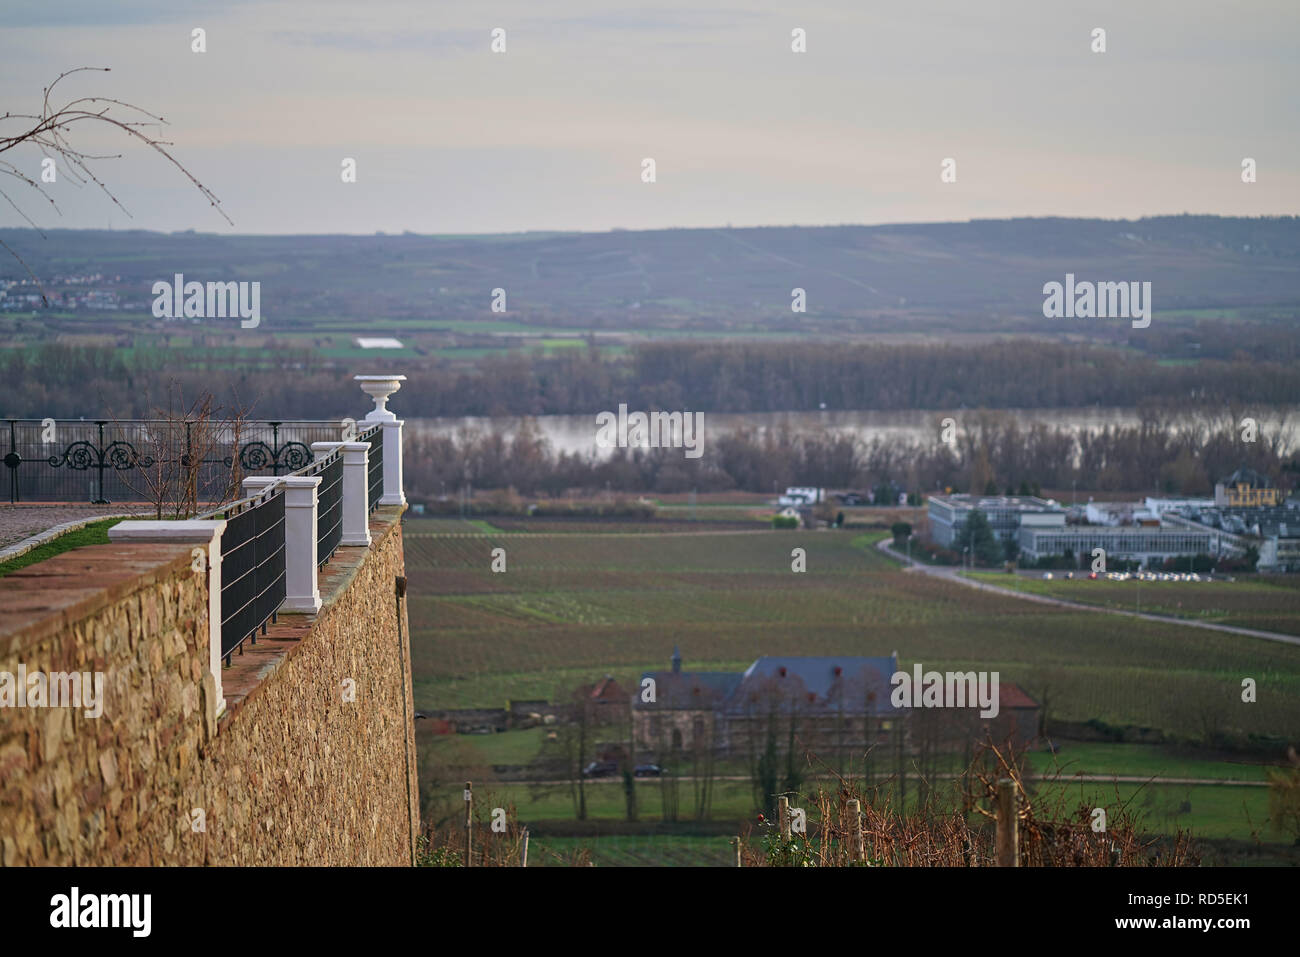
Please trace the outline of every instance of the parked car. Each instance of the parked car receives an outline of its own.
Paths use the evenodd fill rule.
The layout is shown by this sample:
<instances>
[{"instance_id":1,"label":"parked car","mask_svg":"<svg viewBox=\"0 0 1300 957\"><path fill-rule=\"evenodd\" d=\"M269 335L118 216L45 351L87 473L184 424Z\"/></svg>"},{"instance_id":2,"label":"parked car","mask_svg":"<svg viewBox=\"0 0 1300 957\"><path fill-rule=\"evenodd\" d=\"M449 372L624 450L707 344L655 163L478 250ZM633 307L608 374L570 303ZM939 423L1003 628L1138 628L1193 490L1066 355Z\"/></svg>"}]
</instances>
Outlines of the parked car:
<instances>
[{"instance_id":1,"label":"parked car","mask_svg":"<svg viewBox=\"0 0 1300 957\"><path fill-rule=\"evenodd\" d=\"M662 773L662 768L657 765L651 764L643 764L635 767L634 774L637 777L659 777Z\"/></svg>"},{"instance_id":2,"label":"parked car","mask_svg":"<svg viewBox=\"0 0 1300 957\"><path fill-rule=\"evenodd\" d=\"M583 776L589 778L606 777L615 775L618 771L618 766L617 762L609 761L593 761L583 769Z\"/></svg>"}]
</instances>

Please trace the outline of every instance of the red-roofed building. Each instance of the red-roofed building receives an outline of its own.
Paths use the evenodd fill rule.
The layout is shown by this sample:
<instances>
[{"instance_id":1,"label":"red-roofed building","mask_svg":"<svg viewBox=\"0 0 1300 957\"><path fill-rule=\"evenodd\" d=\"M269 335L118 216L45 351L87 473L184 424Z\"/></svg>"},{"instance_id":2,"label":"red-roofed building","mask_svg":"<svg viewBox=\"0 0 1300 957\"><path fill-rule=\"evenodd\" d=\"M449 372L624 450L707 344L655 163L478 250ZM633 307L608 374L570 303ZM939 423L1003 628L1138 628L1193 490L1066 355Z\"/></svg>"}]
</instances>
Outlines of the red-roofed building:
<instances>
[{"instance_id":1,"label":"red-roofed building","mask_svg":"<svg viewBox=\"0 0 1300 957\"><path fill-rule=\"evenodd\" d=\"M1041 705L1016 684L1006 682L999 685L999 712L998 717L986 720L994 740L1000 742L1010 739L1017 747L1034 747L1039 739L1041 726Z\"/></svg>"}]
</instances>

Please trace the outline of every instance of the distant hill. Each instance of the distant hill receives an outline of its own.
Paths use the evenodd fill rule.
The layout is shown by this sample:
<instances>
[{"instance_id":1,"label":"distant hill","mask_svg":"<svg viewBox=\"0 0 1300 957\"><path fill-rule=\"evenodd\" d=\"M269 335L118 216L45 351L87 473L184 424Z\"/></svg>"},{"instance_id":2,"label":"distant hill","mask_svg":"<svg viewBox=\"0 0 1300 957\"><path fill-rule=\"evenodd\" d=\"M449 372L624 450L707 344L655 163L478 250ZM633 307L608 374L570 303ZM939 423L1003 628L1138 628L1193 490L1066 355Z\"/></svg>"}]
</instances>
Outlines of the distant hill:
<instances>
[{"instance_id":1,"label":"distant hill","mask_svg":"<svg viewBox=\"0 0 1300 957\"><path fill-rule=\"evenodd\" d=\"M147 310L152 283L181 271L189 280L261 280L263 312L285 327L308 328L319 317L467 322L495 320L582 331L747 335L817 330L859 334L886 332L1063 332L1062 321L1042 318L1043 284L1073 272L1079 279L1151 281L1157 323L1189 310L1220 319L1293 318L1300 300L1300 219L1171 216L1132 220L1040 218L909 225L545 233L471 236L231 236L186 232L48 230L46 240L31 230L0 230L1 238L46 282L60 275L105 273L125 303ZM0 278L23 279L23 268L8 255L0 256ZM490 313L491 290L506 289L506 315ZM807 313L791 313L791 289L806 289Z\"/></svg>"}]
</instances>

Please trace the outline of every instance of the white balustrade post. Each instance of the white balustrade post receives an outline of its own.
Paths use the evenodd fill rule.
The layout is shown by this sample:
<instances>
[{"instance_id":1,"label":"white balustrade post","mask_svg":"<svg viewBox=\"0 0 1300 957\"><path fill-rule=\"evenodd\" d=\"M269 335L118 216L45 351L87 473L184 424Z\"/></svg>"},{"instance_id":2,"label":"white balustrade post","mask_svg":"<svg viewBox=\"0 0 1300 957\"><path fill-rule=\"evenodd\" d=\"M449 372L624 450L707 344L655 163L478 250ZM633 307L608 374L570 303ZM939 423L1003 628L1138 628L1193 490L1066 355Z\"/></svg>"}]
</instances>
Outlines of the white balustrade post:
<instances>
[{"instance_id":1,"label":"white balustrade post","mask_svg":"<svg viewBox=\"0 0 1300 957\"><path fill-rule=\"evenodd\" d=\"M358 375L353 378L358 381L362 390L373 398L376 406L363 421L369 424L379 423L383 430L383 492L378 505L406 505L403 489L402 441L402 429L404 422L387 409L386 404L389 396L401 388L401 383L407 379L404 375Z\"/></svg>"},{"instance_id":2,"label":"white balustrade post","mask_svg":"<svg viewBox=\"0 0 1300 957\"><path fill-rule=\"evenodd\" d=\"M298 476L270 477L260 476L243 479L243 487L248 494L254 494L269 485L282 485L285 498L285 545L286 597L280 609L284 612L317 613L322 605L318 587L317 514L317 490L322 478L318 476Z\"/></svg>"},{"instance_id":3,"label":"white balustrade post","mask_svg":"<svg viewBox=\"0 0 1300 957\"><path fill-rule=\"evenodd\" d=\"M314 455L319 459L340 449L343 462L342 515L341 545L360 546L369 546L372 542L369 534L368 467L369 442L315 442L310 445Z\"/></svg>"},{"instance_id":4,"label":"white balustrade post","mask_svg":"<svg viewBox=\"0 0 1300 957\"><path fill-rule=\"evenodd\" d=\"M222 519L173 521L125 520L107 531L110 542L191 544L203 554L192 553L192 567L196 574L208 571L208 670L211 681L209 688L212 706L206 717L213 722L222 715L226 707L222 686L221 645L222 605L221 599L222 571L221 537L227 523Z\"/></svg>"},{"instance_id":5,"label":"white balustrade post","mask_svg":"<svg viewBox=\"0 0 1300 957\"><path fill-rule=\"evenodd\" d=\"M383 460L383 493L379 501L379 505L406 505L407 501L404 494L403 483L403 447L402 430L405 423L401 420L382 422L384 455Z\"/></svg>"},{"instance_id":6,"label":"white balustrade post","mask_svg":"<svg viewBox=\"0 0 1300 957\"><path fill-rule=\"evenodd\" d=\"M368 547L371 543L369 528L369 490L368 486L369 442L348 442L341 443L344 466L343 491L343 527L341 544Z\"/></svg>"}]
</instances>

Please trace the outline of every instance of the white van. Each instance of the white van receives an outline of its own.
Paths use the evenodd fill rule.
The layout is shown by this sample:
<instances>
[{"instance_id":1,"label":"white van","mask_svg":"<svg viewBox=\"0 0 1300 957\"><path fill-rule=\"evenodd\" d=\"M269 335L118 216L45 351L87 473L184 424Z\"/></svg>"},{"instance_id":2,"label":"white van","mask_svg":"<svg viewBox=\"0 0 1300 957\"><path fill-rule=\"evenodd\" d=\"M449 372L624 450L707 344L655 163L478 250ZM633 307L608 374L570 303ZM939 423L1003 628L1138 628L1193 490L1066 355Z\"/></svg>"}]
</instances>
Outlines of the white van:
<instances>
[{"instance_id":1,"label":"white van","mask_svg":"<svg viewBox=\"0 0 1300 957\"><path fill-rule=\"evenodd\" d=\"M818 504L824 501L824 489L813 487L788 487L785 492L778 500L778 506L797 506Z\"/></svg>"}]
</instances>

